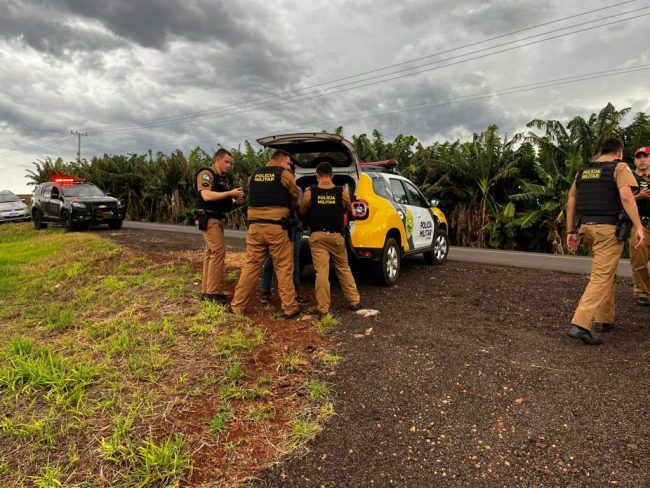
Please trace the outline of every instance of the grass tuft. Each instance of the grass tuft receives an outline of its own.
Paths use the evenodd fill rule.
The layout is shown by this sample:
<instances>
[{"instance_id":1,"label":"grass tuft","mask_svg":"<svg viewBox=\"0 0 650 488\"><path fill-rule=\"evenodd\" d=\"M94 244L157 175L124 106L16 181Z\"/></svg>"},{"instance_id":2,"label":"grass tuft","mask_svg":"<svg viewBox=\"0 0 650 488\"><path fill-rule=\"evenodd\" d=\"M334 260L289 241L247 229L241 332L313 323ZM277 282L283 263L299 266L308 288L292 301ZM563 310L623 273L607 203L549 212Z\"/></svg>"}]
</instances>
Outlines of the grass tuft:
<instances>
[{"instance_id":1,"label":"grass tuft","mask_svg":"<svg viewBox=\"0 0 650 488\"><path fill-rule=\"evenodd\" d=\"M328 398L331 393L331 389L330 385L326 382L316 379L311 379L308 384L308 388L309 394L312 400L317 401L322 401Z\"/></svg>"},{"instance_id":2,"label":"grass tuft","mask_svg":"<svg viewBox=\"0 0 650 488\"><path fill-rule=\"evenodd\" d=\"M340 325L340 320L328 312L324 317L323 317L316 323L316 327L321 333L326 334L332 331L336 327Z\"/></svg>"},{"instance_id":3,"label":"grass tuft","mask_svg":"<svg viewBox=\"0 0 650 488\"><path fill-rule=\"evenodd\" d=\"M295 448L305 443L321 430L320 426L315 422L308 419L297 419L291 422L291 430L289 436L289 440L291 448Z\"/></svg>"}]
</instances>

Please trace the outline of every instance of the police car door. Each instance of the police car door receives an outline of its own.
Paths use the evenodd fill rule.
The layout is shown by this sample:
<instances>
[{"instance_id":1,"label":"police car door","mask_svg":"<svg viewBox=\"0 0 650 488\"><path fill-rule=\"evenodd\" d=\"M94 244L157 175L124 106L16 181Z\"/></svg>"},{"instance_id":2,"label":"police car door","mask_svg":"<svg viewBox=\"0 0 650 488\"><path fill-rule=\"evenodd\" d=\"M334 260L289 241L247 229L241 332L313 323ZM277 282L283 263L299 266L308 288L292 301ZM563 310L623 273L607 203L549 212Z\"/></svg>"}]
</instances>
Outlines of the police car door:
<instances>
[{"instance_id":1,"label":"police car door","mask_svg":"<svg viewBox=\"0 0 650 488\"><path fill-rule=\"evenodd\" d=\"M409 200L409 207L413 213L414 217L413 240L415 248L419 249L432 247L436 229L436 221L430 208L430 204L414 185L408 181L402 180L404 186Z\"/></svg>"}]
</instances>

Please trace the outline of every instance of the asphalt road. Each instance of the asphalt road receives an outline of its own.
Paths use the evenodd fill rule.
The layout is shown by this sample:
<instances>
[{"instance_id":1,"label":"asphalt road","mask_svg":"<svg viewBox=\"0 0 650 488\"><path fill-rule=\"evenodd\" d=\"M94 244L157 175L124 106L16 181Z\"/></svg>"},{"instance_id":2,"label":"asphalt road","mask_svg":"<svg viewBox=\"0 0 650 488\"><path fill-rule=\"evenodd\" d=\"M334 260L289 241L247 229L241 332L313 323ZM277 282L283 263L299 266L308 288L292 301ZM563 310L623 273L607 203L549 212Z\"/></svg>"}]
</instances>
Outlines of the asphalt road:
<instances>
[{"instance_id":1,"label":"asphalt road","mask_svg":"<svg viewBox=\"0 0 650 488\"><path fill-rule=\"evenodd\" d=\"M589 274L591 270L591 258L579 256L563 256L537 253L456 247L451 246L448 259L454 261L515 267L555 271L580 274ZM128 221L124 221L124 228L153 230L163 232L173 232L193 234L200 234L199 230L192 226L176 225ZM631 271L628 259L621 259L618 270L618 276L625 277L631 277ZM226 237L245 239L246 231L225 230Z\"/></svg>"}]
</instances>

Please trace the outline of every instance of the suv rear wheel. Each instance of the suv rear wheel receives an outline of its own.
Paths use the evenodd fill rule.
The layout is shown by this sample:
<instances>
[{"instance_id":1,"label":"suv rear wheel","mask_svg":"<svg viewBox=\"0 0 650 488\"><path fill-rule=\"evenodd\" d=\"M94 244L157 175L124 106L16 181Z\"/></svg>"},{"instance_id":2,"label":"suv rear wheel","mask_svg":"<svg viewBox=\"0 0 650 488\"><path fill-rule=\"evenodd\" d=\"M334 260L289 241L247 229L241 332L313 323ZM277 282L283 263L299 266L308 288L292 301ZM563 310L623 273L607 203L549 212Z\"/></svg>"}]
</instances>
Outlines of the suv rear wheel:
<instances>
[{"instance_id":1,"label":"suv rear wheel","mask_svg":"<svg viewBox=\"0 0 650 488\"><path fill-rule=\"evenodd\" d=\"M401 260L401 252L397 241L391 237L387 237L381 256L376 269L378 279L384 286L391 286L395 284L399 275Z\"/></svg>"},{"instance_id":2,"label":"suv rear wheel","mask_svg":"<svg viewBox=\"0 0 650 488\"><path fill-rule=\"evenodd\" d=\"M35 209L32 213L32 219L34 227L37 230L43 229L47 227L47 224L43 223L42 214L39 210Z\"/></svg>"},{"instance_id":3,"label":"suv rear wheel","mask_svg":"<svg viewBox=\"0 0 650 488\"><path fill-rule=\"evenodd\" d=\"M436 235L433 245L433 250L423 253L424 259L427 264L440 264L444 262L447 258L449 250L449 246L447 234L443 231L439 231Z\"/></svg>"}]
</instances>

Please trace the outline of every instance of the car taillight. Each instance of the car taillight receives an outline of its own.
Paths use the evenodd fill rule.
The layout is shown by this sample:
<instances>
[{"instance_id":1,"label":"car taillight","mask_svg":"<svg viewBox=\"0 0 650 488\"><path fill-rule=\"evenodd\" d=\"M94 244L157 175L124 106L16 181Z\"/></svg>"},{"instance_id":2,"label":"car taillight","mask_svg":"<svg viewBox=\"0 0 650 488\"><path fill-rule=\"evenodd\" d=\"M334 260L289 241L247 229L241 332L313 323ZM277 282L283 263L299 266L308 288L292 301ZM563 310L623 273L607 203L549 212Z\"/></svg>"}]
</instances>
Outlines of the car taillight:
<instances>
[{"instance_id":1,"label":"car taillight","mask_svg":"<svg viewBox=\"0 0 650 488\"><path fill-rule=\"evenodd\" d=\"M351 203L352 209L352 220L364 220L368 218L369 214L369 210L368 203L363 200L356 200Z\"/></svg>"}]
</instances>

